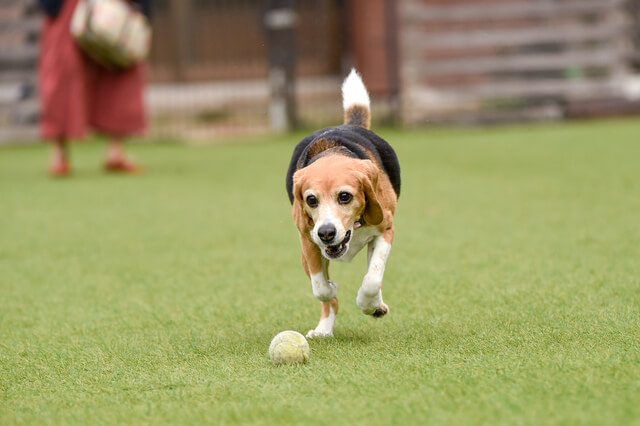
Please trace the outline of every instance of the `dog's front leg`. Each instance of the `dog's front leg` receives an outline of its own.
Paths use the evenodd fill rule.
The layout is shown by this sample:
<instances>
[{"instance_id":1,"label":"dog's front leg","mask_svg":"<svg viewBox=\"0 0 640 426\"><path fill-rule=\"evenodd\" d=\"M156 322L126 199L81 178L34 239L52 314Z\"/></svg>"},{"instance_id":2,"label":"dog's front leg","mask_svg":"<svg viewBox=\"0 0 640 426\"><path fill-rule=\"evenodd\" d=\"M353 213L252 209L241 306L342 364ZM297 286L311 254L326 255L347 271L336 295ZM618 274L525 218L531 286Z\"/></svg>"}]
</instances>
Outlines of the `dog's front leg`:
<instances>
[{"instance_id":1,"label":"dog's front leg","mask_svg":"<svg viewBox=\"0 0 640 426\"><path fill-rule=\"evenodd\" d=\"M312 242L301 234L302 258L304 268L311 281L314 296L322 302L321 316L317 327L307 333L307 338L322 337L326 337L333 336L333 330L338 309L337 290L337 284L329 280L328 268L329 266L329 261L323 257L317 245Z\"/></svg>"},{"instance_id":2,"label":"dog's front leg","mask_svg":"<svg viewBox=\"0 0 640 426\"><path fill-rule=\"evenodd\" d=\"M387 260L389 255L393 238L393 229L391 229L377 237L369 244L368 251L368 269L357 295L357 305L364 314L371 315L378 317L385 315L389 310L388 306L383 302L382 295L382 289L383 277Z\"/></svg>"}]
</instances>

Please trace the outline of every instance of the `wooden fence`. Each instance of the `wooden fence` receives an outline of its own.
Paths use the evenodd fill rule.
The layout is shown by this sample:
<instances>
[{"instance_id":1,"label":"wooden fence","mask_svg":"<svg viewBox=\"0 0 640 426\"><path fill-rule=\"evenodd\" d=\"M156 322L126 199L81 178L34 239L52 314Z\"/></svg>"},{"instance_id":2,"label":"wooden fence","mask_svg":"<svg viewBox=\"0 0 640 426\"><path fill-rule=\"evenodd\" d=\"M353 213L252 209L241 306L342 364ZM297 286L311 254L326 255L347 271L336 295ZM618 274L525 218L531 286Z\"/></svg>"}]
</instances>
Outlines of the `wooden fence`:
<instances>
[{"instance_id":1,"label":"wooden fence","mask_svg":"<svg viewBox=\"0 0 640 426\"><path fill-rule=\"evenodd\" d=\"M408 124L431 122L496 122L559 118L579 115L600 115L613 111L626 113L640 111L640 101L629 101L629 81L640 72L640 0L394 0L375 2L368 0L295 0L298 23L296 31L297 73L301 77L298 92L300 113L312 126L334 112L339 116L339 78L350 61L370 63L377 54L385 70L384 81L400 82L400 86L371 83L374 98L398 94L401 102L389 105ZM266 41L261 19L262 0L153 0L154 41L151 54L152 86L149 98L161 115L156 123L199 108L194 128L225 121L233 113L232 127L236 129L248 124L266 126L266 105L268 101ZM38 110L35 79L38 35L42 19L35 0L0 0L0 138L34 137ZM382 23L392 23L393 37L380 30L362 31ZM383 13L375 20L373 3L384 3ZM635 94L640 100L640 82L635 82Z\"/></svg>"},{"instance_id":2,"label":"wooden fence","mask_svg":"<svg viewBox=\"0 0 640 426\"><path fill-rule=\"evenodd\" d=\"M0 140L34 138L37 134L35 125L38 115L38 107L36 93L36 64L38 48L37 44L41 23L41 18L35 1L15 0L0 0Z\"/></svg>"},{"instance_id":3,"label":"wooden fence","mask_svg":"<svg viewBox=\"0 0 640 426\"><path fill-rule=\"evenodd\" d=\"M620 79L629 74L629 67L634 50L631 38L632 18L625 0L405 0L400 2L402 70L403 118L410 123L433 121L501 121L563 117L573 103L621 96Z\"/></svg>"},{"instance_id":4,"label":"wooden fence","mask_svg":"<svg viewBox=\"0 0 640 426\"><path fill-rule=\"evenodd\" d=\"M264 0L153 0L154 41L151 54L152 81L203 81L256 78L266 78L268 73L266 32L263 24ZM341 9L337 0L297 0L293 2L297 18L296 35L297 72L300 75L320 75L337 74L340 70L340 62L342 54L341 33Z\"/></svg>"}]
</instances>

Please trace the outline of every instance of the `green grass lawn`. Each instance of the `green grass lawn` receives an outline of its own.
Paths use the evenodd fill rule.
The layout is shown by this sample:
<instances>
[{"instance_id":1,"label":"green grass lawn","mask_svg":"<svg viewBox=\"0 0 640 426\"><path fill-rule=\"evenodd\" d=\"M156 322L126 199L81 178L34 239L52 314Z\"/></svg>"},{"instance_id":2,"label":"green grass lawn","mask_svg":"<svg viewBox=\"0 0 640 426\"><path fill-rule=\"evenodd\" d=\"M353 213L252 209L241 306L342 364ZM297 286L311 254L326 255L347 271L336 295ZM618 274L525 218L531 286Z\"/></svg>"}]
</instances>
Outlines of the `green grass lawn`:
<instances>
[{"instance_id":1,"label":"green grass lawn","mask_svg":"<svg viewBox=\"0 0 640 426\"><path fill-rule=\"evenodd\" d=\"M149 170L141 176L107 176L99 170L104 147L98 143L73 146L74 176L56 181L45 175L46 147L0 148L0 424L113 424L281 424L640 424L640 120L612 121L467 130L385 131L380 133L395 146L403 168L403 189L396 217L396 236L385 278L385 300L392 312L379 321L361 314L354 301L366 266L362 254L350 265L332 264L332 276L340 285L341 308L333 339L311 341L311 362L297 367L273 367L266 353L272 336L290 328L304 333L316 325L320 309L300 264L298 240L283 184L292 147L301 135L217 146L135 145L130 148Z\"/></svg>"}]
</instances>

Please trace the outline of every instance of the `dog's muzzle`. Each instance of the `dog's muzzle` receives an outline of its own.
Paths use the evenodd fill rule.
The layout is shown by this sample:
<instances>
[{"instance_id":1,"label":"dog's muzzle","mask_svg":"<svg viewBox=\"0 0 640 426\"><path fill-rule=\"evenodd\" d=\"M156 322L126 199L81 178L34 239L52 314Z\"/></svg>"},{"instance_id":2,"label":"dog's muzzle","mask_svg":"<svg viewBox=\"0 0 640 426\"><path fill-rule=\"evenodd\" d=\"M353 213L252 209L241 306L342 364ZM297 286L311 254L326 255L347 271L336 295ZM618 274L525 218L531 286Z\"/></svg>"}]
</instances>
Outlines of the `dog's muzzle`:
<instances>
[{"instance_id":1,"label":"dog's muzzle","mask_svg":"<svg viewBox=\"0 0 640 426\"><path fill-rule=\"evenodd\" d=\"M351 236L351 229L345 234L345 238L338 244L329 246L325 248L325 252L326 256L332 259L336 259L339 258L346 253Z\"/></svg>"}]
</instances>

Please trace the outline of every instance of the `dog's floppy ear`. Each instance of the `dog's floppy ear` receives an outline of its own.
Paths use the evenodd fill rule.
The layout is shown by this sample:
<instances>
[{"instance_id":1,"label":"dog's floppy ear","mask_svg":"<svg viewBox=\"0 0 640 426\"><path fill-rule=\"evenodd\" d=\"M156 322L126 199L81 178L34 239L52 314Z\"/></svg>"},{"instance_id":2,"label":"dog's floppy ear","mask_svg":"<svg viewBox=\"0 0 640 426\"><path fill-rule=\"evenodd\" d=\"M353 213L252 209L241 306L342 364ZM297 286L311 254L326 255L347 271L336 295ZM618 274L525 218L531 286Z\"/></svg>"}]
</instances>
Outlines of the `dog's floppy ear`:
<instances>
[{"instance_id":1,"label":"dog's floppy ear","mask_svg":"<svg viewBox=\"0 0 640 426\"><path fill-rule=\"evenodd\" d=\"M293 220L300 232L307 232L314 227L312 220L304 210L304 202L302 198L302 189L305 178L305 170L300 168L293 176L293 193L294 197L292 211Z\"/></svg>"},{"instance_id":2,"label":"dog's floppy ear","mask_svg":"<svg viewBox=\"0 0 640 426\"><path fill-rule=\"evenodd\" d=\"M363 216L366 223L373 225L377 225L381 223L384 217L382 209L378 201L377 192L379 169L371 160L365 160L364 174L361 180L363 186L363 190L366 198L366 204Z\"/></svg>"}]
</instances>

